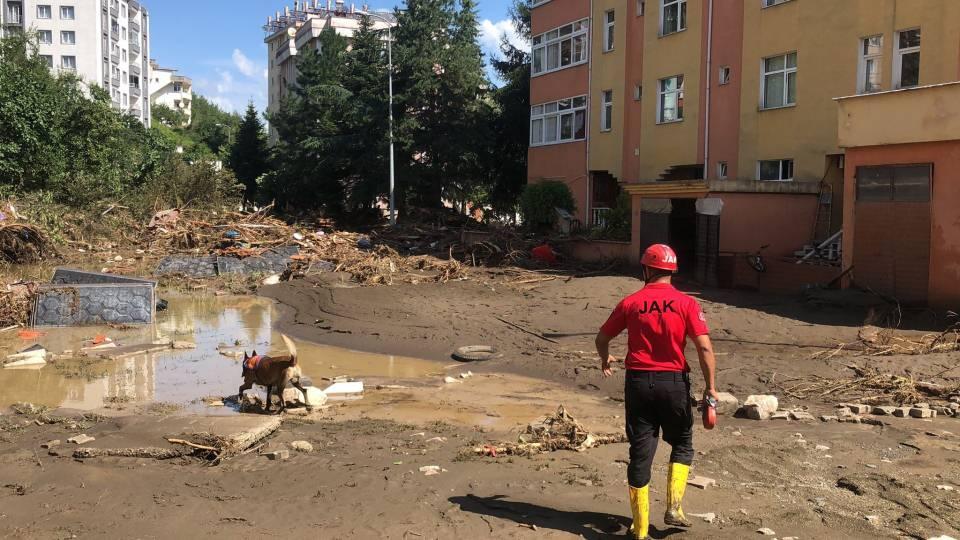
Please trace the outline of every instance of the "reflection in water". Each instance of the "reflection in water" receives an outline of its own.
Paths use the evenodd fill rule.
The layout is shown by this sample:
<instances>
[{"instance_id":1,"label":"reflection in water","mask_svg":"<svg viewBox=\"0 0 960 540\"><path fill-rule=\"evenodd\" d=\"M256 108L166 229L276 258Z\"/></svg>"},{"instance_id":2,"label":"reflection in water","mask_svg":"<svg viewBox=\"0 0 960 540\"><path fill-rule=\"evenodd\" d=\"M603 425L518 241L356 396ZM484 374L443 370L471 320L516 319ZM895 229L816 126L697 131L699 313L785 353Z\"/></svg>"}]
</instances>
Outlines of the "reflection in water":
<instances>
[{"instance_id":1,"label":"reflection in water","mask_svg":"<svg viewBox=\"0 0 960 540\"><path fill-rule=\"evenodd\" d=\"M159 314L155 325L126 330L103 328L73 328L51 329L37 341L55 354L78 350L84 341L98 334L108 335L121 346L149 343L159 339L167 339L196 342L197 349L146 354L114 361L95 362L90 359L60 360L41 369L27 370L0 369L0 408L19 401L85 410L99 408L109 401L149 402L154 401L180 404L193 411L232 413L226 409L207 408L201 401L205 396L234 396L242 380L239 360L220 355L216 350L220 344L231 346L238 342L247 352L255 348L261 353L286 354L279 336L271 329L274 312L272 302L254 297L171 297L168 310ZM382 377L394 379L420 378L440 370L438 364L424 360L354 352L336 348L297 342L303 372L323 388L321 378L345 375L357 377ZM0 339L0 354L9 354L34 343L21 341L14 335L2 335Z\"/></svg>"}]
</instances>

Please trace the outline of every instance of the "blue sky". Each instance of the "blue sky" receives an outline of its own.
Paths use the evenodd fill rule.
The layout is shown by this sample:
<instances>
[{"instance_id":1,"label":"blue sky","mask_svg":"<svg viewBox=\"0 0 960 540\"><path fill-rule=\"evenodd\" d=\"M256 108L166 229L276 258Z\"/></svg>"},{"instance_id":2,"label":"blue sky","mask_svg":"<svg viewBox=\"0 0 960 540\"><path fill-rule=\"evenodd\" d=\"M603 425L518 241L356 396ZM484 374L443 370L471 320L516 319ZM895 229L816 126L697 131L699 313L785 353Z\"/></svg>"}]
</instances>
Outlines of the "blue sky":
<instances>
[{"instance_id":1,"label":"blue sky","mask_svg":"<svg viewBox=\"0 0 960 540\"><path fill-rule=\"evenodd\" d=\"M147 0L141 0L151 12L151 55L160 65L179 69L180 73L193 79L194 91L212 99L227 110L244 110L247 103L251 99L261 111L265 108L267 94L265 73L266 61L263 26L268 15L293 4L292 0ZM495 51L499 36L511 29L508 19L509 0L479 0L479 11L483 45L488 54ZM368 0L372 9L388 9L400 2L387 0ZM357 1L358 10L363 1Z\"/></svg>"}]
</instances>

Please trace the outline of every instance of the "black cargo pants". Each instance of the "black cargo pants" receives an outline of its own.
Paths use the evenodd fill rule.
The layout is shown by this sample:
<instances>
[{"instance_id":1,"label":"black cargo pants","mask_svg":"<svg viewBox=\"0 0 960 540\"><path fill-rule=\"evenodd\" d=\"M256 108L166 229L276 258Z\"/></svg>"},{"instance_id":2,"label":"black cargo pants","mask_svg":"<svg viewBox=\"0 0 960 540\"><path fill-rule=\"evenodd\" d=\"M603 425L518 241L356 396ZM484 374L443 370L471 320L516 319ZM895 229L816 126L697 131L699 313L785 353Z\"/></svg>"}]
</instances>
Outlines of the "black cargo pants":
<instances>
[{"instance_id":1,"label":"black cargo pants","mask_svg":"<svg viewBox=\"0 0 960 540\"><path fill-rule=\"evenodd\" d=\"M630 487L641 488L649 484L651 477L651 466L658 445L659 433L662 428L664 441L672 446L670 462L691 465L694 457L692 430L693 416L690 395L690 382L688 373L664 372L655 372L627 370L625 385L626 430L630 445L630 462L628 468L628 479Z\"/></svg>"}]
</instances>

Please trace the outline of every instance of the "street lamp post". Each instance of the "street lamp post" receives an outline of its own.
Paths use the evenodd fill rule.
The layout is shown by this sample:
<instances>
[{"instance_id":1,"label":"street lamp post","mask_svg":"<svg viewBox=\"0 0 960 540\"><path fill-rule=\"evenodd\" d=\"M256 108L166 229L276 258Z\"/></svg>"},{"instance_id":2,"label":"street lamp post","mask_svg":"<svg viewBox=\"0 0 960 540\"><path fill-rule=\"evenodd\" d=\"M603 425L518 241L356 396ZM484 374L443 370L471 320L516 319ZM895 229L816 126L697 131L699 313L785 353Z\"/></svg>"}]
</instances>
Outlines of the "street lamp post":
<instances>
[{"instance_id":1,"label":"street lamp post","mask_svg":"<svg viewBox=\"0 0 960 540\"><path fill-rule=\"evenodd\" d=\"M382 21L387 24L388 36L388 76L389 98L389 156L390 160L389 171L389 185L390 189L389 198L389 219L391 227L396 225L395 186L395 169L394 146L393 86L392 41L392 22L385 17L376 13L370 12L363 12L363 14Z\"/></svg>"}]
</instances>

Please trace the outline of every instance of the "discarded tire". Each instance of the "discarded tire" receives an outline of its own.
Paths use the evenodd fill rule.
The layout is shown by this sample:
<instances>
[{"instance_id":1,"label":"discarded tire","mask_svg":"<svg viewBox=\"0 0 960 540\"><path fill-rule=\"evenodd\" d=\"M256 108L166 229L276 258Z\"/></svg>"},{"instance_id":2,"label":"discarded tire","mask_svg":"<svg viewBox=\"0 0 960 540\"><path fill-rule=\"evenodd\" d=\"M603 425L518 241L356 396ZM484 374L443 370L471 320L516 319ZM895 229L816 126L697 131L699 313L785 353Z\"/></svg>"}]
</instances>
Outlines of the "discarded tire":
<instances>
[{"instance_id":1,"label":"discarded tire","mask_svg":"<svg viewBox=\"0 0 960 540\"><path fill-rule=\"evenodd\" d=\"M495 347L484 345L477 345L473 346L466 346L456 349L452 355L452 358L458 361L465 362L484 361L494 359L502 356Z\"/></svg>"}]
</instances>

